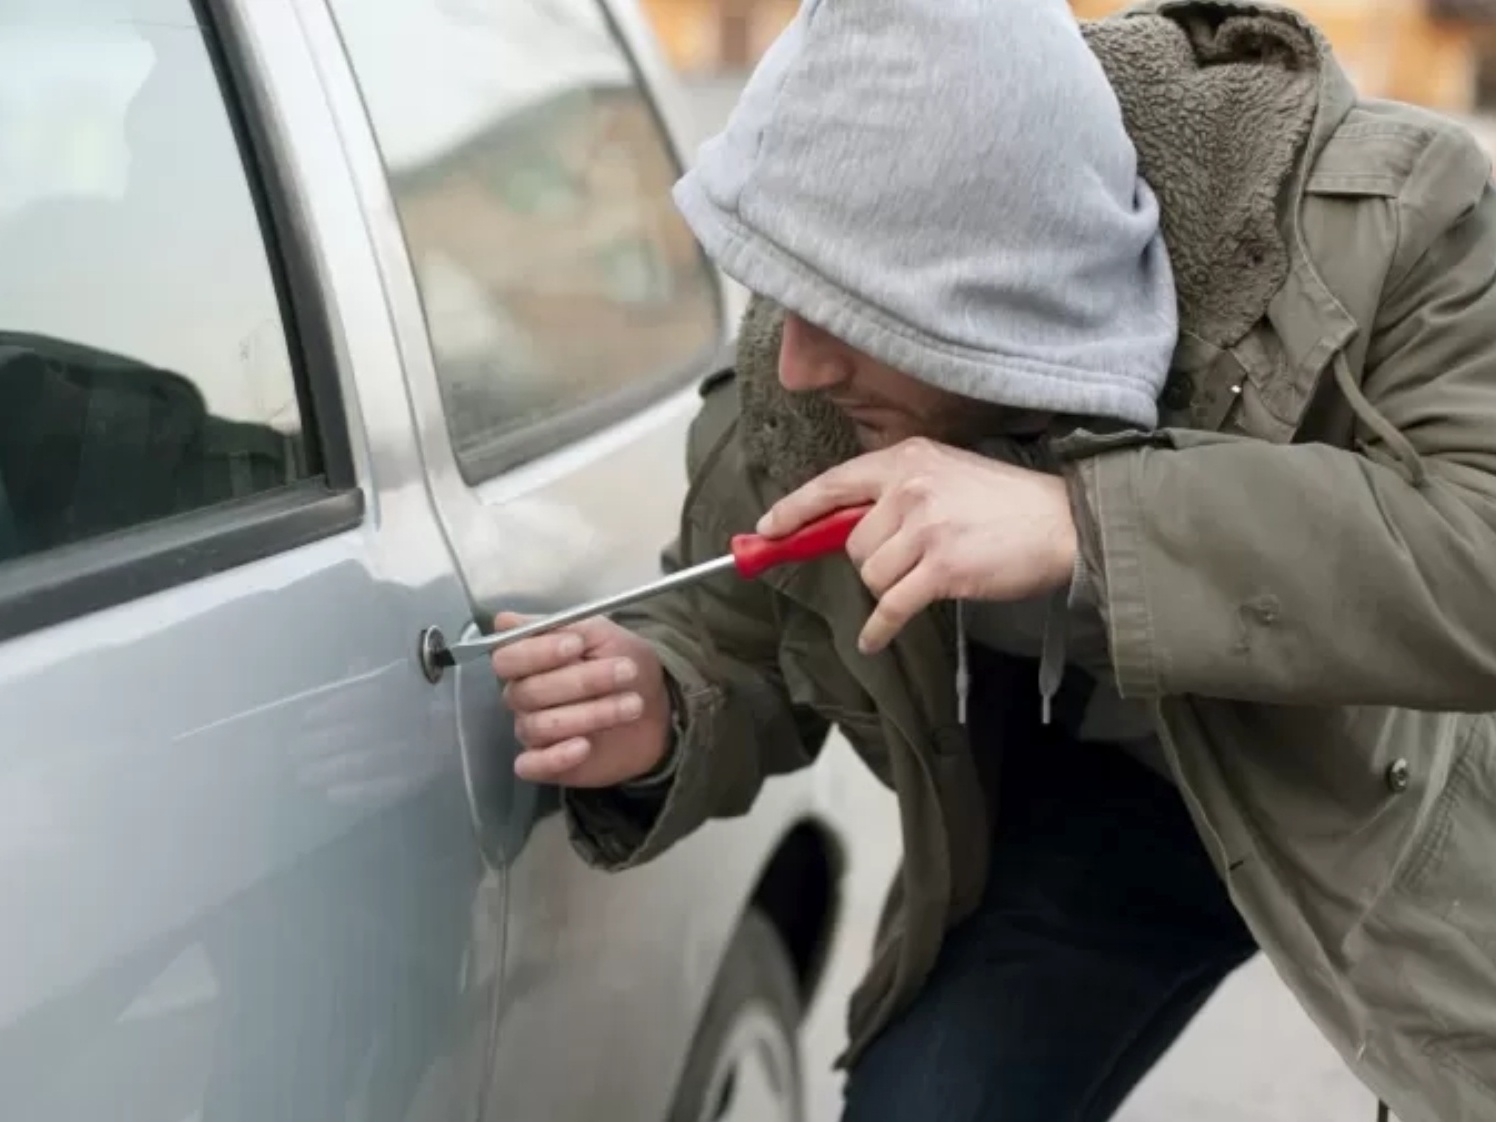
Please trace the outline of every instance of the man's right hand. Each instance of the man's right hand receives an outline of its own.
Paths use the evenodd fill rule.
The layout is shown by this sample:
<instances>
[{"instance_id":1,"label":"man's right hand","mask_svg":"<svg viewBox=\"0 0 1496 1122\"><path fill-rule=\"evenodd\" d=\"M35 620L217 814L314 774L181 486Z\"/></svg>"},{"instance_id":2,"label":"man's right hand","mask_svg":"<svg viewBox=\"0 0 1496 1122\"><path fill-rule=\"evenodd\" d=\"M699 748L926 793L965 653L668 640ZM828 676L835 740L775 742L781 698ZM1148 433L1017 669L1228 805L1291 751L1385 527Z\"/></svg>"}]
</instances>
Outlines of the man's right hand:
<instances>
[{"instance_id":1,"label":"man's right hand","mask_svg":"<svg viewBox=\"0 0 1496 1122\"><path fill-rule=\"evenodd\" d=\"M515 717L516 734L523 748L514 765L520 779L569 787L596 788L613 786L643 776L661 764L669 748L671 715L664 670L648 643L607 619L597 618L497 650L492 657L494 672L505 683L504 698ZM502 612L496 619L496 629L505 630L527 622L527 617Z\"/></svg>"}]
</instances>

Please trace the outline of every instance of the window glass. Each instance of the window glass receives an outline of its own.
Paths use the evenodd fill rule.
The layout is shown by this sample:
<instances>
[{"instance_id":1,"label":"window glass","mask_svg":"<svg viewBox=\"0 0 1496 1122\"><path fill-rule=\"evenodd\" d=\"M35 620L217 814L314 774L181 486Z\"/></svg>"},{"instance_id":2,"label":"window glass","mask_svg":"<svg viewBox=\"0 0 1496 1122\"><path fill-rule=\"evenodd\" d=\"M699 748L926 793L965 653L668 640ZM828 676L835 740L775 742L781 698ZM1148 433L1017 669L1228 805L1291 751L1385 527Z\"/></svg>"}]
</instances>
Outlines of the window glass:
<instances>
[{"instance_id":1,"label":"window glass","mask_svg":"<svg viewBox=\"0 0 1496 1122\"><path fill-rule=\"evenodd\" d=\"M716 283L668 194L678 171L626 54L592 0L335 0L332 4L385 161L421 294L452 440L465 478L474 483L583 429L611 406L637 401L696 368L717 343L719 326Z\"/></svg>"},{"instance_id":2,"label":"window glass","mask_svg":"<svg viewBox=\"0 0 1496 1122\"><path fill-rule=\"evenodd\" d=\"M30 554L275 488L308 474L296 384L257 211L214 68L189 0L7 0L0 8L0 559Z\"/></svg>"}]
</instances>

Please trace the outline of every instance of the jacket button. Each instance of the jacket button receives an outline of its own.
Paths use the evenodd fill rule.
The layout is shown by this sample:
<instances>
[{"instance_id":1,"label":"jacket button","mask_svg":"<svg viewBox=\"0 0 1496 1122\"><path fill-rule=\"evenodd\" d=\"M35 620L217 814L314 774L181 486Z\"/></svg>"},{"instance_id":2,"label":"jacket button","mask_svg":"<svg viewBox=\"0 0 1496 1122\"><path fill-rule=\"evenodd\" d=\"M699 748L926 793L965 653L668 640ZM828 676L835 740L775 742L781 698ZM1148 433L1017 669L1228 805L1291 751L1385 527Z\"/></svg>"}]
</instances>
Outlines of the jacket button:
<instances>
[{"instance_id":1,"label":"jacket button","mask_svg":"<svg viewBox=\"0 0 1496 1122\"><path fill-rule=\"evenodd\" d=\"M1410 784L1410 767L1406 759L1399 758L1389 765L1385 773L1385 781L1389 790L1396 793L1404 792Z\"/></svg>"}]
</instances>

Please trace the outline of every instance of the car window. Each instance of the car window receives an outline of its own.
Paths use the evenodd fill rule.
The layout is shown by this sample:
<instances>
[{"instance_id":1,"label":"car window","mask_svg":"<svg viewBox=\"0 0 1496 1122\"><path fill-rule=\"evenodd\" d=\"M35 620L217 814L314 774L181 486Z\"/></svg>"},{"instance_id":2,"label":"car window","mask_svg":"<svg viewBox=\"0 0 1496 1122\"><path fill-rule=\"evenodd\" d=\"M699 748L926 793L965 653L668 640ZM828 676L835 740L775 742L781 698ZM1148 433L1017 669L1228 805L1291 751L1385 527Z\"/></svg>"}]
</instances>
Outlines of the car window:
<instances>
[{"instance_id":1,"label":"car window","mask_svg":"<svg viewBox=\"0 0 1496 1122\"><path fill-rule=\"evenodd\" d=\"M209 51L189 0L8 0L0 9L0 560L38 553L277 488L309 475L300 400L256 204Z\"/></svg>"},{"instance_id":2,"label":"car window","mask_svg":"<svg viewBox=\"0 0 1496 1122\"><path fill-rule=\"evenodd\" d=\"M674 209L668 192L678 172L647 96L601 9L587 0L335 0L332 5L381 150L422 299L450 434L464 478L474 483L603 422L697 370L719 341L718 290L693 237Z\"/></svg>"}]
</instances>

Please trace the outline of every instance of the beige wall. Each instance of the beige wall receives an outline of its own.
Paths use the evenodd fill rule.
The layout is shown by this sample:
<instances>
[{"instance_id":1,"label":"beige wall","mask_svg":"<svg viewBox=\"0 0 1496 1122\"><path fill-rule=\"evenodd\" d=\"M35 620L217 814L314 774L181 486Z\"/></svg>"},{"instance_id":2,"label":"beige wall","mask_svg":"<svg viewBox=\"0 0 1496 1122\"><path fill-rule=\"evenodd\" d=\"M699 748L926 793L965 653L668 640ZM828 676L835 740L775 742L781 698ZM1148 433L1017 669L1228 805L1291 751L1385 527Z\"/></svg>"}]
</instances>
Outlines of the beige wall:
<instances>
[{"instance_id":1,"label":"beige wall","mask_svg":"<svg viewBox=\"0 0 1496 1122\"><path fill-rule=\"evenodd\" d=\"M683 73L731 71L751 66L793 16L798 7L798 0L642 0L643 6L661 39L670 60Z\"/></svg>"},{"instance_id":2,"label":"beige wall","mask_svg":"<svg viewBox=\"0 0 1496 1122\"><path fill-rule=\"evenodd\" d=\"M1448 111L1463 112L1472 108L1478 39L1462 26L1435 21L1427 15L1426 0L1297 0L1296 5L1324 31L1364 95L1409 101ZM684 73L716 72L749 66L793 15L798 0L642 0L673 64ZM1080 18L1100 18L1123 6L1126 0L1071 0Z\"/></svg>"}]
</instances>

